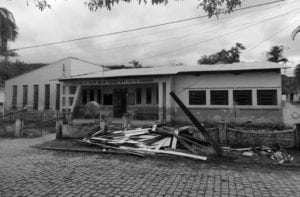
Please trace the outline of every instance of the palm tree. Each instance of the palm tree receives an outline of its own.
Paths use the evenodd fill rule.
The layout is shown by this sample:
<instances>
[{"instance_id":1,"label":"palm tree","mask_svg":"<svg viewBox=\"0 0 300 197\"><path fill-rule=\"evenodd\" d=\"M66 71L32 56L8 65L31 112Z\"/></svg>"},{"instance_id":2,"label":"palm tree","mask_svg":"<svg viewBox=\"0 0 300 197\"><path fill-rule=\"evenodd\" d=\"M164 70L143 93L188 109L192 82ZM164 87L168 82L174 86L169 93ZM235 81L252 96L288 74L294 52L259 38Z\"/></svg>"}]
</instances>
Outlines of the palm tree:
<instances>
[{"instance_id":1,"label":"palm tree","mask_svg":"<svg viewBox=\"0 0 300 197\"><path fill-rule=\"evenodd\" d=\"M16 38L18 34L18 28L15 22L15 20L13 14L8 10L6 8L0 7L0 55L2 55L7 56L12 54L12 52L10 51L8 51L8 41L15 41Z\"/></svg>"},{"instance_id":2,"label":"palm tree","mask_svg":"<svg viewBox=\"0 0 300 197\"><path fill-rule=\"evenodd\" d=\"M267 52L266 57L267 55L267 60L273 62L277 63L282 62L286 63L289 60L283 56L284 47L282 45L280 46L274 46L269 50L271 51Z\"/></svg>"}]
</instances>

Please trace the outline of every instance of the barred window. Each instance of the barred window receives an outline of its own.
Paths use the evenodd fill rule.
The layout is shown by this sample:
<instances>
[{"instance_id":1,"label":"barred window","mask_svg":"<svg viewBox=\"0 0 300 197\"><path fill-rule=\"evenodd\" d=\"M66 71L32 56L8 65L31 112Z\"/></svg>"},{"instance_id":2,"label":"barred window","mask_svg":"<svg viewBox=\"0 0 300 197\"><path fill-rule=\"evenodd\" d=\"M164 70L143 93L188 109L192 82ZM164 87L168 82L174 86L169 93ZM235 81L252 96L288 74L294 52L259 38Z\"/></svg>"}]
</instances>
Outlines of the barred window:
<instances>
[{"instance_id":1,"label":"barred window","mask_svg":"<svg viewBox=\"0 0 300 197\"><path fill-rule=\"evenodd\" d=\"M228 90L212 90L210 91L211 95L210 94L211 101L211 105L228 105Z\"/></svg>"},{"instance_id":2,"label":"barred window","mask_svg":"<svg viewBox=\"0 0 300 197\"><path fill-rule=\"evenodd\" d=\"M206 103L206 91L202 90L200 91L189 91L189 105L205 105Z\"/></svg>"},{"instance_id":3,"label":"barred window","mask_svg":"<svg viewBox=\"0 0 300 197\"><path fill-rule=\"evenodd\" d=\"M260 105L277 105L277 90L257 90L257 104Z\"/></svg>"},{"instance_id":4,"label":"barred window","mask_svg":"<svg viewBox=\"0 0 300 197\"><path fill-rule=\"evenodd\" d=\"M26 107L28 104L28 85L23 85L23 107Z\"/></svg>"},{"instance_id":5,"label":"barred window","mask_svg":"<svg viewBox=\"0 0 300 197\"><path fill-rule=\"evenodd\" d=\"M17 87L15 84L13 87L12 103L12 108L15 109L17 108Z\"/></svg>"},{"instance_id":6,"label":"barred window","mask_svg":"<svg viewBox=\"0 0 300 197\"><path fill-rule=\"evenodd\" d=\"M39 85L34 85L33 101L33 108L34 110L38 110L39 102Z\"/></svg>"},{"instance_id":7,"label":"barred window","mask_svg":"<svg viewBox=\"0 0 300 197\"><path fill-rule=\"evenodd\" d=\"M233 90L233 98L236 106L237 105L252 105L252 91L250 90Z\"/></svg>"},{"instance_id":8,"label":"barred window","mask_svg":"<svg viewBox=\"0 0 300 197\"><path fill-rule=\"evenodd\" d=\"M45 93L44 108L45 110L49 110L50 108L50 84L46 84L45 87Z\"/></svg>"}]
</instances>

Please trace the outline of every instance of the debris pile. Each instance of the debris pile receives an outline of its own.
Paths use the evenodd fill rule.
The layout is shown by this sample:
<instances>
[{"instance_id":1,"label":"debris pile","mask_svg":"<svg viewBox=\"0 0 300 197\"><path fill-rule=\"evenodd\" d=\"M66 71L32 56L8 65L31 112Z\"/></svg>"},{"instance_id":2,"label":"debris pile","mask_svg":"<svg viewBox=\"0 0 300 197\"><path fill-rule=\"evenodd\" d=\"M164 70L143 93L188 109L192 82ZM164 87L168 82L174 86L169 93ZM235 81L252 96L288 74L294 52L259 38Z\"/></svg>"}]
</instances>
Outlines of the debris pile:
<instances>
[{"instance_id":1,"label":"debris pile","mask_svg":"<svg viewBox=\"0 0 300 197\"><path fill-rule=\"evenodd\" d=\"M223 150L226 151L235 151L242 152L242 156L249 157L253 157L254 155L267 157L279 163L280 164L287 163L293 161L293 156L286 151L286 150L282 145L278 144L278 145L271 148L272 147L265 146L263 145L259 147L239 148L222 147Z\"/></svg>"},{"instance_id":2,"label":"debris pile","mask_svg":"<svg viewBox=\"0 0 300 197\"><path fill-rule=\"evenodd\" d=\"M177 129L165 126L161 126L153 125L152 128L140 128L129 130L110 130L97 128L93 128L90 133L90 137L77 141L85 144L99 147L103 151L109 151L111 150L139 156L144 156L148 154L165 154L186 157L203 160L207 160L207 157L202 155L216 154L214 150L206 141L200 132L193 127L188 126L179 128Z\"/></svg>"}]
</instances>

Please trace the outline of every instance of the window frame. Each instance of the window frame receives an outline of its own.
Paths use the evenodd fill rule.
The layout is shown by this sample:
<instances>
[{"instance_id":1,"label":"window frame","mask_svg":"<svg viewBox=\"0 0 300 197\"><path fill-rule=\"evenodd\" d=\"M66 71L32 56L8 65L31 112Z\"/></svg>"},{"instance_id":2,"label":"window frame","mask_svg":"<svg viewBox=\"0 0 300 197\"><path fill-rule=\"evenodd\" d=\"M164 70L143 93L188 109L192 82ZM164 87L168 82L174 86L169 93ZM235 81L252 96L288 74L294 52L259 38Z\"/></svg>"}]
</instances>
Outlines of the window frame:
<instances>
[{"instance_id":1,"label":"window frame","mask_svg":"<svg viewBox=\"0 0 300 197\"><path fill-rule=\"evenodd\" d=\"M188 93L188 99L189 105L194 106L203 106L207 104L206 97L206 90L189 90ZM191 95L193 93L197 93L195 92L200 93L202 93L200 94L204 93L204 95L205 96L201 95L202 96L205 98L201 98L205 100L200 100L205 102L195 103L190 102L192 101L191 98L192 100Z\"/></svg>"},{"instance_id":2,"label":"window frame","mask_svg":"<svg viewBox=\"0 0 300 197\"><path fill-rule=\"evenodd\" d=\"M225 89L227 90L210 90L210 105L215 106L228 106L229 104L229 90ZM218 104L217 102L216 104L216 100L213 100L213 98L216 98L212 96L217 96L213 94L216 93L217 93L218 91L219 93L222 92L226 93L226 100L225 100L226 102ZM224 104L225 103L227 104Z\"/></svg>"},{"instance_id":3,"label":"window frame","mask_svg":"<svg viewBox=\"0 0 300 197\"><path fill-rule=\"evenodd\" d=\"M257 95L257 106L277 106L278 104L278 90L276 89L257 89L256 93ZM271 103L273 104L263 104L260 102L264 102L266 101L261 101L261 99L263 98L259 97L263 95L260 95L260 91L261 92L264 91L273 92L274 96L273 101L272 99L272 103L275 99L275 104ZM266 96L265 94L264 96Z\"/></svg>"},{"instance_id":4,"label":"window frame","mask_svg":"<svg viewBox=\"0 0 300 197\"><path fill-rule=\"evenodd\" d=\"M35 110L39 110L39 85L35 84L34 86L33 84L33 109Z\"/></svg>"},{"instance_id":5,"label":"window frame","mask_svg":"<svg viewBox=\"0 0 300 197\"><path fill-rule=\"evenodd\" d=\"M232 93L233 105L238 106L253 106L253 91L248 89L236 89L232 91ZM250 103L244 104L240 104L236 102L236 98L235 97L239 95L237 95L239 91L240 93L245 92L246 92L247 91L250 96L249 99Z\"/></svg>"},{"instance_id":6,"label":"window frame","mask_svg":"<svg viewBox=\"0 0 300 197\"><path fill-rule=\"evenodd\" d=\"M135 96L136 94L135 99L136 101L135 102L137 105L142 104L142 88L138 87L137 89L136 87L136 92Z\"/></svg>"}]
</instances>

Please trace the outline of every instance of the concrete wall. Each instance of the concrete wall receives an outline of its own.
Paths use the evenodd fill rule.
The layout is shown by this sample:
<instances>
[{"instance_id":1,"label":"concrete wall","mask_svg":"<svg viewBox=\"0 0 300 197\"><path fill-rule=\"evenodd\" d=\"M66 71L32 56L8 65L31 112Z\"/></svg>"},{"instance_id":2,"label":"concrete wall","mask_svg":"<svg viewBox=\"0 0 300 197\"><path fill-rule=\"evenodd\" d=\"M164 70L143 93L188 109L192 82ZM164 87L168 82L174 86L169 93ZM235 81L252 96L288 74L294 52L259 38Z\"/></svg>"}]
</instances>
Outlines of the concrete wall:
<instances>
[{"instance_id":1,"label":"concrete wall","mask_svg":"<svg viewBox=\"0 0 300 197\"><path fill-rule=\"evenodd\" d=\"M183 102L194 114L199 120L207 122L214 122L222 120L230 121L239 123L247 121L252 121L253 123L274 124L282 124L281 95L281 79L280 72L272 71L261 71L259 72L246 72L238 74L227 73L202 74L197 76L193 75L186 76L175 76L173 80L174 86L174 90L177 95ZM257 98L256 91L262 89L277 89L277 105L271 106L259 106L257 103ZM252 90L252 105L246 106L242 106L234 105L233 100L233 90ZM210 105L210 90L228 90L229 96L228 105ZM206 91L206 105L189 105L189 90L202 90ZM176 104L172 111L174 112L173 120L178 121L189 121Z\"/></svg>"},{"instance_id":2,"label":"concrete wall","mask_svg":"<svg viewBox=\"0 0 300 197\"><path fill-rule=\"evenodd\" d=\"M298 102L297 104L288 102L283 102L283 121L285 126L289 127L293 127L296 123L300 123L300 105Z\"/></svg>"}]
</instances>

